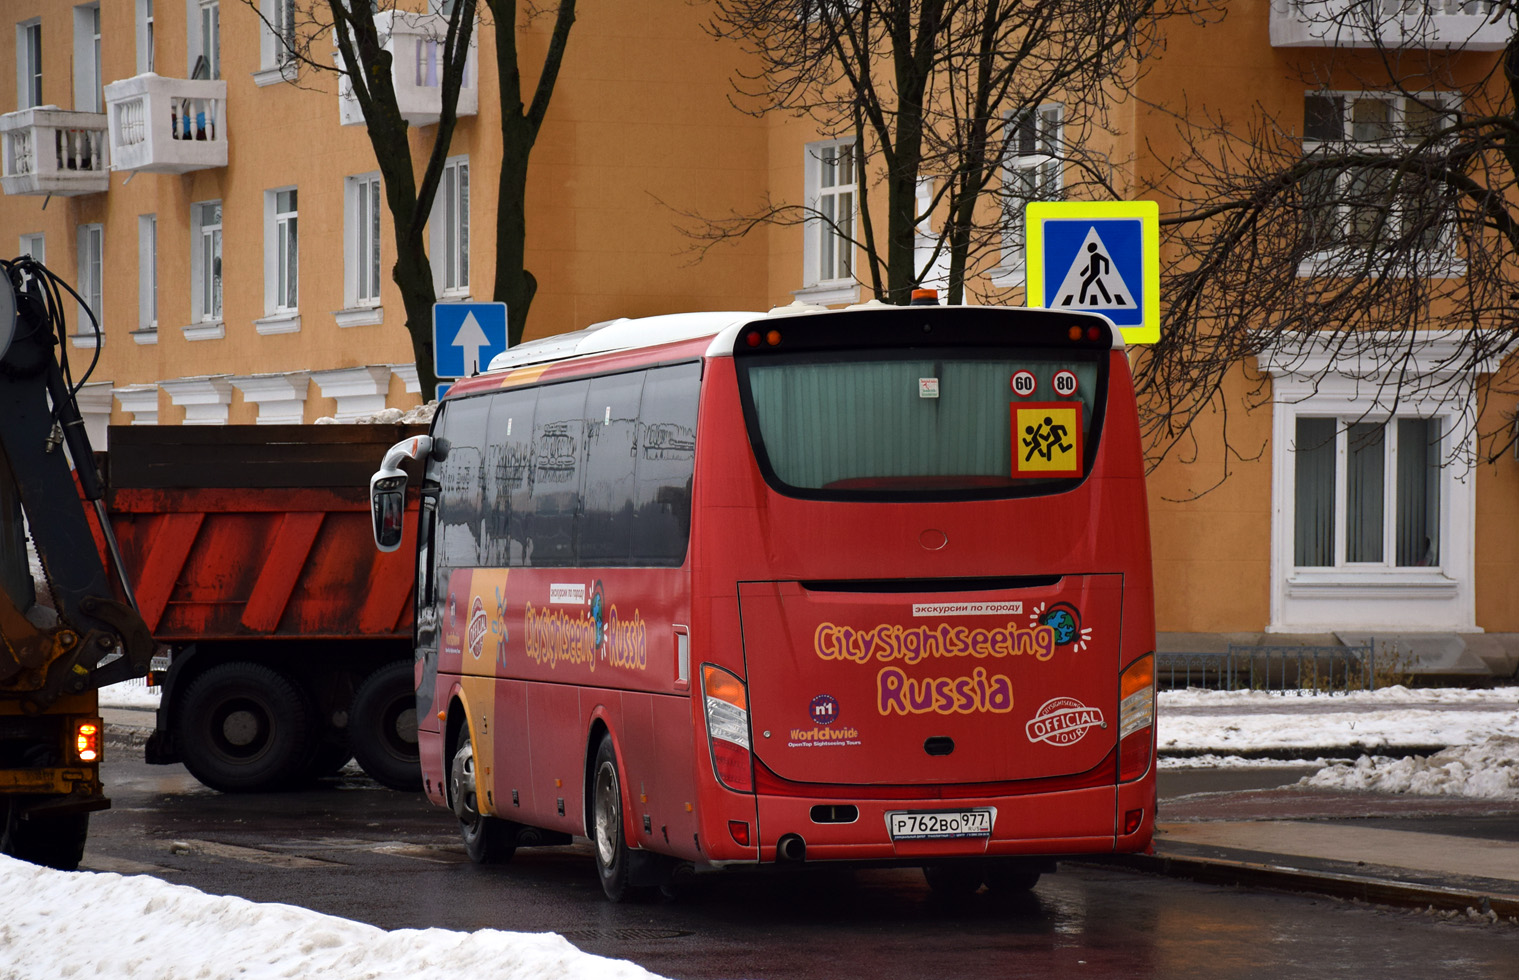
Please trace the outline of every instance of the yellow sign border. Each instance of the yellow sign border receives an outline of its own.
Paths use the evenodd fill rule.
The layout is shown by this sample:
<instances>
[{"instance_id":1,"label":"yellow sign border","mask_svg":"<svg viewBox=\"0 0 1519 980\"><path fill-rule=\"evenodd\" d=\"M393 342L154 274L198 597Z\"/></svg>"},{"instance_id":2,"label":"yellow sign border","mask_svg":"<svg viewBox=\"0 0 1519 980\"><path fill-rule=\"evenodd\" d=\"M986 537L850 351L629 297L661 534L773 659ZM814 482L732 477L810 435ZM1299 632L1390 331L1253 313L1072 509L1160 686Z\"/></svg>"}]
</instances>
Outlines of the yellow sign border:
<instances>
[{"instance_id":1,"label":"yellow sign border","mask_svg":"<svg viewBox=\"0 0 1519 980\"><path fill-rule=\"evenodd\" d=\"M1025 208L1025 280L1026 308L1043 308L1045 289L1044 242L1044 223L1050 220L1088 220L1139 219L1141 223L1141 250L1143 302L1142 323L1139 327L1119 327L1126 345L1156 343L1160 336L1159 290L1159 203L1152 201L1117 201L1113 202L1028 202Z\"/></svg>"}]
</instances>

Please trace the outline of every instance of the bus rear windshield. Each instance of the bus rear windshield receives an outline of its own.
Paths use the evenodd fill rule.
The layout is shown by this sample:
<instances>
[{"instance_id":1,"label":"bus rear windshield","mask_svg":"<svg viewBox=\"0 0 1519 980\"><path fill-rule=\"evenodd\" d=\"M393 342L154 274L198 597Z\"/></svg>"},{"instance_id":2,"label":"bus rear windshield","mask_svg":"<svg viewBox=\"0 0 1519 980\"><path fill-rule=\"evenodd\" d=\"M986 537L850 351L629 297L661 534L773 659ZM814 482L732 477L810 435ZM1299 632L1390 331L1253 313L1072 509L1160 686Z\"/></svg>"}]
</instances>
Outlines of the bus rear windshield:
<instances>
[{"instance_id":1,"label":"bus rear windshield","mask_svg":"<svg viewBox=\"0 0 1519 980\"><path fill-rule=\"evenodd\" d=\"M739 371L750 437L766 480L777 490L794 496L845 499L964 499L1048 494L1073 488L1088 473L1098 442L1106 380L1106 351L999 348L831 352L747 360Z\"/></svg>"}]
</instances>

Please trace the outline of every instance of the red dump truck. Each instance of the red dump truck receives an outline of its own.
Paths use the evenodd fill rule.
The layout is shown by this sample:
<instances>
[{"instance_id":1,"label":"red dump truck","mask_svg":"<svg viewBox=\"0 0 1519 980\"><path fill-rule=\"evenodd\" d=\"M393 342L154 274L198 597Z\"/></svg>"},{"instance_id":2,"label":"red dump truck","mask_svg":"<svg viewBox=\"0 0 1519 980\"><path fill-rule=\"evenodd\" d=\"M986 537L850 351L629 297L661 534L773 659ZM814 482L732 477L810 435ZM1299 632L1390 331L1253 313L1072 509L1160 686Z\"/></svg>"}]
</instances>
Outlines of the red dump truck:
<instances>
[{"instance_id":1,"label":"red dump truck","mask_svg":"<svg viewBox=\"0 0 1519 980\"><path fill-rule=\"evenodd\" d=\"M143 618L154 638L171 652L155 659L150 679L163 687L156 727L145 748L149 763L181 762L203 784L228 792L278 789L336 772L354 757L371 777L394 789L419 789L411 638L414 572L405 547L390 555L376 551L372 538L367 481L390 445L426 427L399 425L112 427L107 458L107 508Z\"/></svg>"}]
</instances>

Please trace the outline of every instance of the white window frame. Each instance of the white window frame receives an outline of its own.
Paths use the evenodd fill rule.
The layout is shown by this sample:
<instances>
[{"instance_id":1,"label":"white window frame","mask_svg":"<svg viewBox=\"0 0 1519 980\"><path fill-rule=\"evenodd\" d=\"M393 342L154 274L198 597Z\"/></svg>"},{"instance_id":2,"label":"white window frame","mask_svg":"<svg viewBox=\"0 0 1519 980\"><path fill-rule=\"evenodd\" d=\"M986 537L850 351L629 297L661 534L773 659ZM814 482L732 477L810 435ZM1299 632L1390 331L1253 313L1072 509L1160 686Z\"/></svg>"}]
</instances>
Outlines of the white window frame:
<instances>
[{"instance_id":1,"label":"white window frame","mask_svg":"<svg viewBox=\"0 0 1519 980\"><path fill-rule=\"evenodd\" d=\"M139 215L138 228L139 294L139 307L138 330L144 332L157 331L158 321L157 214Z\"/></svg>"},{"instance_id":2,"label":"white window frame","mask_svg":"<svg viewBox=\"0 0 1519 980\"><path fill-rule=\"evenodd\" d=\"M1368 349L1362 354L1335 352L1309 339L1291 337L1260 357L1261 369L1272 377L1273 409L1271 575L1270 632L1380 631L1397 632L1441 630L1478 631L1475 621L1475 456L1476 400L1456 392L1471 379L1444 368L1465 361L1456 355L1462 339L1457 331L1422 333L1417 344L1383 337L1370 343L1397 353L1379 358ZM1438 565L1397 567L1394 555L1384 550L1383 562L1298 567L1295 562L1296 492L1295 441L1299 417L1333 417L1342 422L1386 422L1402 418L1439 419L1442 433ZM1424 375L1444 372L1440 383L1400 389L1397 372L1404 369ZM1343 538L1344 464L1337 459L1336 535ZM1475 374L1491 373L1498 366L1495 359L1476 366ZM1395 522L1395 510L1384 513L1384 525ZM1343 543L1336 542L1336 557L1344 557ZM1384 468L1392 464L1390 452L1384 453ZM1392 490L1388 487L1388 508L1393 506ZM1337 448L1347 436L1337 433ZM1397 356L1409 357L1406 367Z\"/></svg>"},{"instance_id":3,"label":"white window frame","mask_svg":"<svg viewBox=\"0 0 1519 980\"><path fill-rule=\"evenodd\" d=\"M103 103L100 52L100 3L94 2L73 7L74 35L73 65L74 107L76 111L96 113L102 112Z\"/></svg>"},{"instance_id":4,"label":"white window frame","mask_svg":"<svg viewBox=\"0 0 1519 980\"><path fill-rule=\"evenodd\" d=\"M135 0L136 72L140 74L153 71L155 62L155 19L154 0Z\"/></svg>"},{"instance_id":5,"label":"white window frame","mask_svg":"<svg viewBox=\"0 0 1519 980\"><path fill-rule=\"evenodd\" d=\"M1006 135L1005 148L1001 169L1002 251L1000 264L988 273L994 286L1020 286L1025 280L1025 207L1029 201L1057 201L1063 199L1064 157L1061 151L1064 139L1064 106L1060 103L1046 103L1033 107L1005 114Z\"/></svg>"},{"instance_id":6,"label":"white window frame","mask_svg":"<svg viewBox=\"0 0 1519 980\"><path fill-rule=\"evenodd\" d=\"M186 0L187 22L187 72L193 79L197 61L204 56L206 65L206 79L221 79L220 46L220 0Z\"/></svg>"},{"instance_id":7,"label":"white window frame","mask_svg":"<svg viewBox=\"0 0 1519 980\"><path fill-rule=\"evenodd\" d=\"M192 234L191 265L192 295L191 300L192 318L196 323L221 325L223 319L224 281L222 201L214 200L192 204Z\"/></svg>"},{"instance_id":8,"label":"white window frame","mask_svg":"<svg viewBox=\"0 0 1519 980\"><path fill-rule=\"evenodd\" d=\"M261 17L260 30L260 69L254 73L255 82L262 86L293 80L297 77L299 63L289 47L295 41L295 0L259 0Z\"/></svg>"},{"instance_id":9,"label":"white window frame","mask_svg":"<svg viewBox=\"0 0 1519 980\"><path fill-rule=\"evenodd\" d=\"M23 234L19 237L18 254L31 256L41 263L46 264L45 232Z\"/></svg>"},{"instance_id":10,"label":"white window frame","mask_svg":"<svg viewBox=\"0 0 1519 980\"><path fill-rule=\"evenodd\" d=\"M16 29L17 101L18 109L34 108L43 104L43 70L41 60L41 17L18 22Z\"/></svg>"},{"instance_id":11,"label":"white window frame","mask_svg":"<svg viewBox=\"0 0 1519 980\"><path fill-rule=\"evenodd\" d=\"M381 303L384 280L382 222L384 211L383 187L378 171L344 178L344 314L353 314L346 318L340 313L339 325L356 325L381 322L375 315Z\"/></svg>"},{"instance_id":12,"label":"white window frame","mask_svg":"<svg viewBox=\"0 0 1519 980\"><path fill-rule=\"evenodd\" d=\"M854 274L857 250L853 242L856 237L859 211L858 192L859 157L855 138L849 137L808 143L804 151L804 204L809 216L803 225L803 288L792 293L798 300L826 305L859 301L859 283ZM846 202L851 212L847 220L847 233L841 234L834 223L830 224L822 215L836 215L841 202ZM835 174L844 158L848 160L850 177L844 183ZM846 262L840 264L841 253Z\"/></svg>"},{"instance_id":13,"label":"white window frame","mask_svg":"<svg viewBox=\"0 0 1519 980\"><path fill-rule=\"evenodd\" d=\"M98 222L77 225L77 274L78 292L83 302L77 304L76 330L73 339L76 347L96 346L103 341L104 325L103 282L104 270L103 225ZM95 315L93 323L85 304Z\"/></svg>"},{"instance_id":14,"label":"white window frame","mask_svg":"<svg viewBox=\"0 0 1519 980\"><path fill-rule=\"evenodd\" d=\"M1411 107L1423 102L1438 105L1446 110L1460 111L1460 93L1448 91L1419 93L1415 95L1377 91L1327 91L1311 90L1304 93L1304 157L1310 157L1321 150L1332 152L1337 148L1352 146L1360 153L1399 153L1423 136L1409 133L1407 120ZM1356 178L1353 172L1337 174L1332 241L1300 263L1299 276L1312 276L1341 266L1347 256L1362 252L1352 241L1351 226L1355 219L1355 209L1344 202L1345 186ZM1340 100L1340 122L1341 136L1340 140L1308 138L1307 107L1309 98ZM1456 249L1439 242L1427 248L1420 274L1457 278L1464 274L1465 266ZM1380 137L1357 131L1356 105L1363 102L1381 102L1388 108L1386 124L1389 135ZM1397 211L1390 212L1390 220L1398 220ZM1309 218L1305 207L1304 220Z\"/></svg>"},{"instance_id":15,"label":"white window frame","mask_svg":"<svg viewBox=\"0 0 1519 980\"><path fill-rule=\"evenodd\" d=\"M294 185L267 190L264 194L264 269L266 317L286 318L297 313L299 308L299 208L298 189Z\"/></svg>"},{"instance_id":16,"label":"white window frame","mask_svg":"<svg viewBox=\"0 0 1519 980\"><path fill-rule=\"evenodd\" d=\"M446 162L429 219L429 250L436 292L441 296L455 298L468 296L470 291L470 204L472 196L468 155L450 157Z\"/></svg>"}]
</instances>

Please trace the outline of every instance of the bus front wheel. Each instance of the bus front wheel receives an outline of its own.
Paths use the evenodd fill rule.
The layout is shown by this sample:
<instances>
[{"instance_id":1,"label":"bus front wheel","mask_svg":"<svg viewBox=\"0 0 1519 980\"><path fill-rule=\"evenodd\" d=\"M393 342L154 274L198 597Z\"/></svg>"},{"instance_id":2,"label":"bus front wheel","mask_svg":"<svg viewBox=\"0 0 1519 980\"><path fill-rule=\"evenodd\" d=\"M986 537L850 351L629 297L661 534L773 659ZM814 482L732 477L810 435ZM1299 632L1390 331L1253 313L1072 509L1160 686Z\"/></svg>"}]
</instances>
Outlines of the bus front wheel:
<instances>
[{"instance_id":1,"label":"bus front wheel","mask_svg":"<svg viewBox=\"0 0 1519 980\"><path fill-rule=\"evenodd\" d=\"M470 734L467 727L461 733L461 740L451 763L449 781L449 801L460 823L460 831L466 852L473 862L479 864L503 863L510 860L515 852L515 829L509 822L483 814L479 808L476 784L476 769Z\"/></svg>"},{"instance_id":2,"label":"bus front wheel","mask_svg":"<svg viewBox=\"0 0 1519 980\"><path fill-rule=\"evenodd\" d=\"M592 822L591 832L597 868L604 892L610 901L619 902L629 896L629 851L625 839L620 782L616 757L610 735L603 735L595 756L592 789Z\"/></svg>"}]
</instances>

